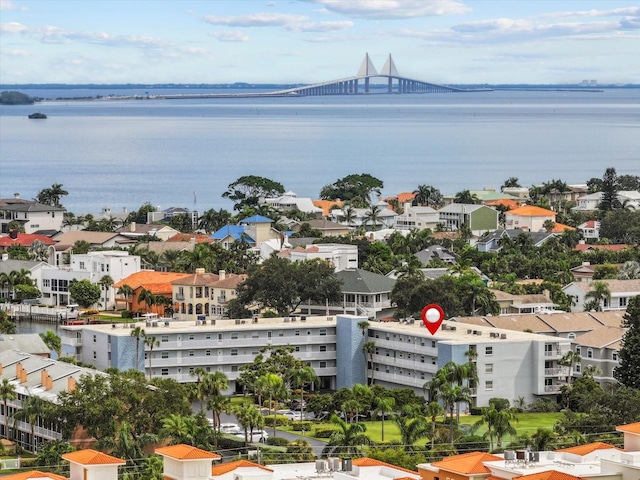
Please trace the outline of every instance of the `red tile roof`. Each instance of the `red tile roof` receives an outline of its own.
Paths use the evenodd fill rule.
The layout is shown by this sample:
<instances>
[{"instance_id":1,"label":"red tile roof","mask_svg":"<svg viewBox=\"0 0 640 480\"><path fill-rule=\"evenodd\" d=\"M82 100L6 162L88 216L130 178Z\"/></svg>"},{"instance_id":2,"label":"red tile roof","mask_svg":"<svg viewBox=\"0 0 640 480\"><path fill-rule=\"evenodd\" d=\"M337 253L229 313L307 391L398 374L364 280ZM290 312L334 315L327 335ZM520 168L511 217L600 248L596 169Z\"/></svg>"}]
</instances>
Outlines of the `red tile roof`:
<instances>
[{"instance_id":1,"label":"red tile roof","mask_svg":"<svg viewBox=\"0 0 640 480\"><path fill-rule=\"evenodd\" d=\"M625 244L604 245L594 244L579 244L575 246L575 250L581 251L596 250L600 250L619 251L623 250L629 247L629 245Z\"/></svg>"},{"instance_id":2,"label":"red tile roof","mask_svg":"<svg viewBox=\"0 0 640 480\"><path fill-rule=\"evenodd\" d=\"M218 459L222 458L220 455L210 452L185 444L180 444L171 446L158 448L155 449L155 453L173 458L179 460L209 459Z\"/></svg>"},{"instance_id":3,"label":"red tile roof","mask_svg":"<svg viewBox=\"0 0 640 480\"><path fill-rule=\"evenodd\" d=\"M330 215L331 210L335 208L342 208L345 202L340 201L318 200L313 200L312 202L314 206L322 209L325 216Z\"/></svg>"},{"instance_id":4,"label":"red tile roof","mask_svg":"<svg viewBox=\"0 0 640 480\"><path fill-rule=\"evenodd\" d=\"M367 457L363 457L361 458L353 459L352 464L353 465L361 467L365 467L378 466L391 468L408 473L417 474L417 472L415 471L396 466L391 464L374 459Z\"/></svg>"},{"instance_id":5,"label":"red tile roof","mask_svg":"<svg viewBox=\"0 0 640 480\"><path fill-rule=\"evenodd\" d=\"M62 458L71 462L86 465L125 465L125 460L91 449L86 449L63 454Z\"/></svg>"},{"instance_id":6,"label":"red tile roof","mask_svg":"<svg viewBox=\"0 0 640 480\"><path fill-rule=\"evenodd\" d=\"M25 472L3 476L2 475L2 480L28 480L32 479L43 480L67 480L67 477L47 472L43 472L34 470L34 471Z\"/></svg>"},{"instance_id":7,"label":"red tile roof","mask_svg":"<svg viewBox=\"0 0 640 480\"><path fill-rule=\"evenodd\" d=\"M171 237L166 240L166 242L190 242L193 238L196 243L215 243L215 240L208 235L204 234L192 234L178 233Z\"/></svg>"},{"instance_id":8,"label":"red tile roof","mask_svg":"<svg viewBox=\"0 0 640 480\"><path fill-rule=\"evenodd\" d=\"M640 422L635 422L637 423L628 424L616 427L616 430L619 431L626 433L640 434Z\"/></svg>"},{"instance_id":9,"label":"red tile roof","mask_svg":"<svg viewBox=\"0 0 640 480\"><path fill-rule=\"evenodd\" d=\"M502 205L509 208L509 210L512 210L517 208L520 207L520 203L517 201L512 199L508 199L503 199L493 200L482 202L487 206L493 206Z\"/></svg>"},{"instance_id":10,"label":"red tile roof","mask_svg":"<svg viewBox=\"0 0 640 480\"><path fill-rule=\"evenodd\" d=\"M514 215L526 217L554 217L555 219L556 214L554 211L535 206L530 205L526 205L515 209L508 212L509 215Z\"/></svg>"},{"instance_id":11,"label":"red tile roof","mask_svg":"<svg viewBox=\"0 0 640 480\"><path fill-rule=\"evenodd\" d=\"M172 292L171 281L183 278L190 276L192 274L167 272L160 272L145 270L132 274L116 283L114 286L117 289L123 285L128 285L135 290L141 287L143 287L155 294L168 293Z\"/></svg>"},{"instance_id":12,"label":"red tile roof","mask_svg":"<svg viewBox=\"0 0 640 480\"><path fill-rule=\"evenodd\" d=\"M580 480L581 477L576 476L554 470L549 470L543 472L520 476L517 480Z\"/></svg>"},{"instance_id":13,"label":"red tile roof","mask_svg":"<svg viewBox=\"0 0 640 480\"><path fill-rule=\"evenodd\" d=\"M619 448L612 445L601 442L595 442L583 445L582 445L556 450L556 452L563 452L570 453L582 456L586 455L593 452L597 450L608 449L615 449L620 450Z\"/></svg>"},{"instance_id":14,"label":"red tile roof","mask_svg":"<svg viewBox=\"0 0 640 480\"><path fill-rule=\"evenodd\" d=\"M441 469L466 475L472 474L489 473L491 472L482 462L503 460L503 458L488 453L480 452L470 452L470 453L446 457L441 461L432 463L432 465Z\"/></svg>"},{"instance_id":15,"label":"red tile roof","mask_svg":"<svg viewBox=\"0 0 640 480\"><path fill-rule=\"evenodd\" d=\"M226 473L230 472L238 468L249 468L253 467L270 472L273 472L273 470L258 464L245 460L237 461L226 463L212 467L212 475L222 475Z\"/></svg>"},{"instance_id":16,"label":"red tile roof","mask_svg":"<svg viewBox=\"0 0 640 480\"><path fill-rule=\"evenodd\" d=\"M37 240L47 245L52 245L57 243L49 237L43 235L35 234L18 233L16 239L12 238L8 235L0 237L0 247L5 249L9 247L14 245L18 245L27 247L30 246Z\"/></svg>"}]
</instances>

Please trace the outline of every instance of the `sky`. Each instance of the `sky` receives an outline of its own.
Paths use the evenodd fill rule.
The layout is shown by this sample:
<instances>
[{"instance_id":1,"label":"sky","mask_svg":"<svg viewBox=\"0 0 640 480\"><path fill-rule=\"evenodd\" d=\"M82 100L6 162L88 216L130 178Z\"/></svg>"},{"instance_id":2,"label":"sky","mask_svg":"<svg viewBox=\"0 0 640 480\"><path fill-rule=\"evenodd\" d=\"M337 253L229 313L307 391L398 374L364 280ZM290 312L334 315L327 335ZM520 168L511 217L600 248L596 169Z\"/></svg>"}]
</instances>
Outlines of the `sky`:
<instances>
[{"instance_id":1,"label":"sky","mask_svg":"<svg viewBox=\"0 0 640 480\"><path fill-rule=\"evenodd\" d=\"M400 75L428 82L447 84L578 83L586 79L603 84L640 84L640 0L214 0L0 0L0 84L47 83L81 84L86 83L313 83L355 76L367 52L379 71L391 53Z\"/></svg>"}]
</instances>

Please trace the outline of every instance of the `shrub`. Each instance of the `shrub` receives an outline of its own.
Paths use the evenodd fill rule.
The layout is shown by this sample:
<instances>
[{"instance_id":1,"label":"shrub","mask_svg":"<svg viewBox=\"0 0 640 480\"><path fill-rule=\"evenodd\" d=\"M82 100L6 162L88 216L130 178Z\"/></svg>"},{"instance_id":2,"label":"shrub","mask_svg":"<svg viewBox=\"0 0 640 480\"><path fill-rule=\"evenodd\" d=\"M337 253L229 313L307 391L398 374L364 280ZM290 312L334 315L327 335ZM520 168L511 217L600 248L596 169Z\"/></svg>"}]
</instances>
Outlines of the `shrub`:
<instances>
[{"instance_id":1,"label":"shrub","mask_svg":"<svg viewBox=\"0 0 640 480\"><path fill-rule=\"evenodd\" d=\"M335 429L331 427L319 427L315 429L313 436L316 438L330 438L333 433Z\"/></svg>"},{"instance_id":2,"label":"shrub","mask_svg":"<svg viewBox=\"0 0 640 480\"><path fill-rule=\"evenodd\" d=\"M239 450L245 448L244 438L237 437L235 438L231 438L227 436L221 436L218 440L218 447L222 449L232 450Z\"/></svg>"},{"instance_id":3,"label":"shrub","mask_svg":"<svg viewBox=\"0 0 640 480\"><path fill-rule=\"evenodd\" d=\"M127 310L123 310L122 312L121 310L121 318L133 318L133 314L131 311Z\"/></svg>"},{"instance_id":4,"label":"shrub","mask_svg":"<svg viewBox=\"0 0 640 480\"><path fill-rule=\"evenodd\" d=\"M559 411L559 405L555 402L549 399L543 398L539 398L532 403L528 408L528 412L539 413L548 413L555 412Z\"/></svg>"},{"instance_id":5,"label":"shrub","mask_svg":"<svg viewBox=\"0 0 640 480\"><path fill-rule=\"evenodd\" d=\"M292 421L290 425L294 431L302 431L311 432L313 423L309 421Z\"/></svg>"},{"instance_id":6,"label":"shrub","mask_svg":"<svg viewBox=\"0 0 640 480\"><path fill-rule=\"evenodd\" d=\"M276 426L288 426L290 422L290 421L286 416L280 415L275 415ZM274 419L274 415L268 415L264 416L265 426L273 426Z\"/></svg>"},{"instance_id":7,"label":"shrub","mask_svg":"<svg viewBox=\"0 0 640 480\"><path fill-rule=\"evenodd\" d=\"M470 408L470 415L477 416L479 416L483 414L482 409L481 407L474 406Z\"/></svg>"},{"instance_id":8,"label":"shrub","mask_svg":"<svg viewBox=\"0 0 640 480\"><path fill-rule=\"evenodd\" d=\"M267 311L262 312L262 317L265 318L275 318L279 317L278 313L270 310L265 310Z\"/></svg>"},{"instance_id":9,"label":"shrub","mask_svg":"<svg viewBox=\"0 0 640 480\"><path fill-rule=\"evenodd\" d=\"M268 438L266 443L269 445L280 446L288 446L289 444L289 440L285 438L281 437L272 437Z\"/></svg>"}]
</instances>

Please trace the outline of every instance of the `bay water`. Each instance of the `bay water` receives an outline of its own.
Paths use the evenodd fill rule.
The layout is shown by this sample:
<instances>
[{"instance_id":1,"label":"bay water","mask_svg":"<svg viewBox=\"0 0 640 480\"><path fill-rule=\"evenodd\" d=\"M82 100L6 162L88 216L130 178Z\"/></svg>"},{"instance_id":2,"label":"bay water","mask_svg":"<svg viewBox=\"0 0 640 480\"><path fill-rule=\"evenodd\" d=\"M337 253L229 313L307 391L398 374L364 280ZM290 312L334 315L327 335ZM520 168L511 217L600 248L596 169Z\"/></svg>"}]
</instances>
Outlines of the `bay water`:
<instances>
[{"instance_id":1,"label":"bay water","mask_svg":"<svg viewBox=\"0 0 640 480\"><path fill-rule=\"evenodd\" d=\"M204 211L210 208L232 208L232 204L221 196L229 184L244 175L260 175L279 182L302 197L317 198L322 187L350 173L369 173L384 181L383 196L414 190L420 184L434 185L445 194L489 187L499 188L508 177L517 177L525 187L558 178L570 183L584 183L592 177L601 177L607 167L615 167L619 174L640 175L640 89L605 89L601 92L550 91L501 91L443 94L254 98L107 100L50 100L31 106L0 106L0 199L19 193L22 198L33 198L40 190L58 182L70 193L62 199L65 208L77 214L98 213L106 206L115 212L134 210L147 201L162 208L180 206ZM29 120L26 115L37 111L47 114L47 120ZM91 95L143 94L148 92L87 92ZM67 96L84 96L88 93L65 91Z\"/></svg>"}]
</instances>

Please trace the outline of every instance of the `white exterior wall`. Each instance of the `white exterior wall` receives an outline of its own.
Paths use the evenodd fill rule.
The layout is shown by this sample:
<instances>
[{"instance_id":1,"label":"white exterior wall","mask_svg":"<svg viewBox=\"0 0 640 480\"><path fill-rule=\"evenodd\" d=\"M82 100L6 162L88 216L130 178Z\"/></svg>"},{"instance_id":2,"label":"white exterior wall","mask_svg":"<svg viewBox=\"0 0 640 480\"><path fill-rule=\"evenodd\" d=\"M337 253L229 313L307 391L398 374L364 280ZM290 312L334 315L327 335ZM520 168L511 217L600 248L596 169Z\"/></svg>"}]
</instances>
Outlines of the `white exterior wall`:
<instances>
[{"instance_id":1,"label":"white exterior wall","mask_svg":"<svg viewBox=\"0 0 640 480\"><path fill-rule=\"evenodd\" d=\"M71 463L70 468L70 480L117 480L118 476L118 465L82 465L74 463Z\"/></svg>"},{"instance_id":2,"label":"white exterior wall","mask_svg":"<svg viewBox=\"0 0 640 480\"><path fill-rule=\"evenodd\" d=\"M25 233L30 234L40 230L61 230L63 219L63 211L54 211L48 212L15 212L15 219L20 220L28 220L24 225Z\"/></svg>"},{"instance_id":3,"label":"white exterior wall","mask_svg":"<svg viewBox=\"0 0 640 480\"><path fill-rule=\"evenodd\" d=\"M164 468L163 472L166 478L178 480L209 480L211 475L212 463L212 459L183 460L183 461L174 459L163 455L163 460Z\"/></svg>"},{"instance_id":4,"label":"white exterior wall","mask_svg":"<svg viewBox=\"0 0 640 480\"><path fill-rule=\"evenodd\" d=\"M528 216L512 215L507 212L505 216L505 224L507 228L516 228L527 229L532 232L544 231L544 222L548 220L555 221L555 215L543 216Z\"/></svg>"},{"instance_id":5,"label":"white exterior wall","mask_svg":"<svg viewBox=\"0 0 640 480\"><path fill-rule=\"evenodd\" d=\"M348 269L357 268L358 262L358 253L356 245L343 245L321 244L313 245L319 250L316 252L306 250L304 251L298 251L292 250L289 257L291 261L302 261L311 260L316 258L331 262L335 267L336 272Z\"/></svg>"}]
</instances>

